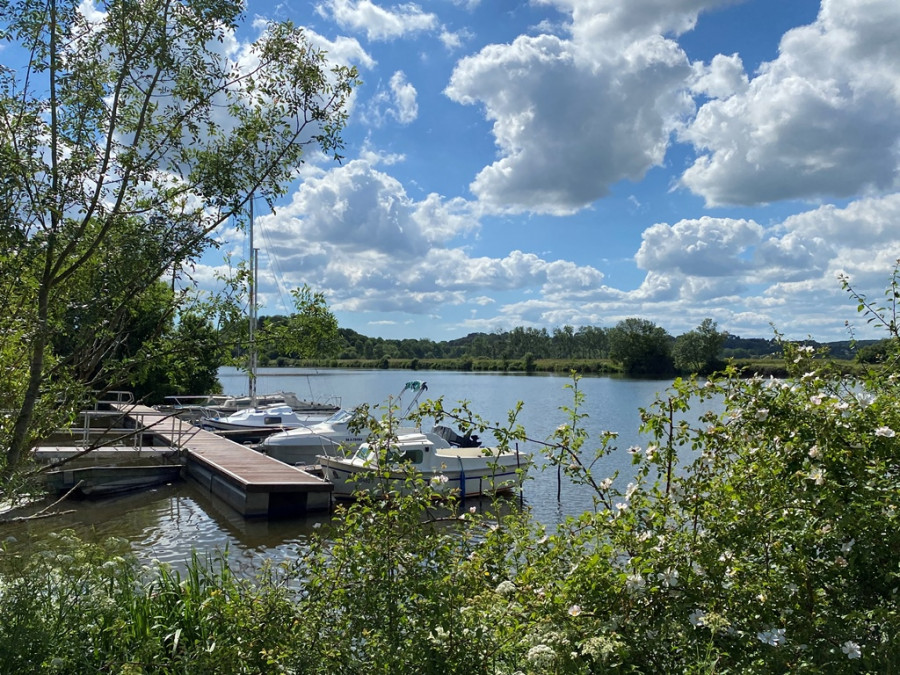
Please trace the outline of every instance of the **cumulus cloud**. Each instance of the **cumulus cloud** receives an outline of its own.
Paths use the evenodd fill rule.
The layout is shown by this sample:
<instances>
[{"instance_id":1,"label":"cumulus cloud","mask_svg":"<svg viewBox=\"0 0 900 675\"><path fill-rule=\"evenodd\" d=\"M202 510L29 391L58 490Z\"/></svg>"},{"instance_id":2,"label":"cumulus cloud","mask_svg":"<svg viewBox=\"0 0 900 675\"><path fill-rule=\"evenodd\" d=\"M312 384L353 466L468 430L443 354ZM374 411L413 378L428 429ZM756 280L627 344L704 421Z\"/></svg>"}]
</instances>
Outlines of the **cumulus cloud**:
<instances>
[{"instance_id":1,"label":"cumulus cloud","mask_svg":"<svg viewBox=\"0 0 900 675\"><path fill-rule=\"evenodd\" d=\"M386 41L393 40L408 34L434 30L438 24L436 15L424 11L415 4L403 4L387 9L368 0L326 0L316 7L321 15L330 17L343 28L365 34L370 41Z\"/></svg>"},{"instance_id":2,"label":"cumulus cloud","mask_svg":"<svg viewBox=\"0 0 900 675\"><path fill-rule=\"evenodd\" d=\"M667 325L685 327L686 316L695 324L706 315L728 322L731 332L739 332L740 322L755 322L754 332L759 333L759 326L772 323L782 331L820 336L835 331L835 317L853 314L835 278L839 271L850 275L864 292L885 287L888 272L900 256L900 233L895 226L900 218L900 194L894 193L882 197L862 198L842 208L828 204L786 218L783 222L764 228L753 221L709 217L680 221L674 225L659 223L647 228L635 260L648 273L639 288L625 293L637 315L655 316Z\"/></svg>"},{"instance_id":3,"label":"cumulus cloud","mask_svg":"<svg viewBox=\"0 0 900 675\"><path fill-rule=\"evenodd\" d=\"M779 200L825 196L846 198L868 189L891 190L897 186L900 151L900 46L900 4L893 0L824 0L817 20L811 25L793 29L782 37L777 60L764 64L746 88L737 88L733 95L706 102L680 136L702 153L682 176L681 184L705 198L708 205L733 204L755 205ZM710 77L716 68L714 62L706 79L706 90L712 92ZM728 66L731 81L735 81L734 62Z\"/></svg>"},{"instance_id":4,"label":"cumulus cloud","mask_svg":"<svg viewBox=\"0 0 900 675\"><path fill-rule=\"evenodd\" d=\"M688 96L679 87L692 71L683 52L673 41L653 35L624 47L609 45L606 51L595 45L583 45L551 35L521 36L508 45L492 45L458 62L445 93L457 103L483 105L486 117L493 122L493 132L501 157L479 173L470 188L486 209L500 212L573 213L609 193L610 185L622 179L639 180L649 168L662 163L668 140L680 117L693 109Z\"/></svg>"},{"instance_id":5,"label":"cumulus cloud","mask_svg":"<svg viewBox=\"0 0 900 675\"><path fill-rule=\"evenodd\" d=\"M691 90L695 93L704 95L710 98L724 99L743 92L747 90L749 81L744 71L742 60L738 54L726 56L720 54L713 57L709 67L702 63L694 64L694 78L691 85Z\"/></svg>"},{"instance_id":6,"label":"cumulus cloud","mask_svg":"<svg viewBox=\"0 0 900 675\"><path fill-rule=\"evenodd\" d=\"M633 40L635 36L681 34L693 28L700 12L733 3L735 0L630 0L626 3L619 0L538 0L544 4L552 5L563 11L572 12L573 33L581 42L588 43L596 38Z\"/></svg>"},{"instance_id":7,"label":"cumulus cloud","mask_svg":"<svg viewBox=\"0 0 900 675\"><path fill-rule=\"evenodd\" d=\"M597 285L604 277L598 270L563 261L547 261L536 255L515 250L502 257L472 256L462 247L450 243L475 231L479 225L468 202L460 199L444 199L433 193L416 202L408 196L399 182L366 160L354 160L345 165L309 178L296 190L290 203L273 213L255 219L268 264L262 265L260 284L264 298L273 296L278 275L282 286L289 288L312 282L324 292L336 309L359 311L395 311L416 314L434 313L438 308L472 302L483 306L486 291L542 289L547 293L579 292Z\"/></svg>"},{"instance_id":8,"label":"cumulus cloud","mask_svg":"<svg viewBox=\"0 0 900 675\"><path fill-rule=\"evenodd\" d=\"M674 271L693 276L721 276L732 275L749 264L741 255L760 242L763 236L764 229L753 221L724 218L703 217L695 220L682 220L672 226L662 223L651 226L643 233L641 246L634 258L641 269L660 271Z\"/></svg>"}]
</instances>

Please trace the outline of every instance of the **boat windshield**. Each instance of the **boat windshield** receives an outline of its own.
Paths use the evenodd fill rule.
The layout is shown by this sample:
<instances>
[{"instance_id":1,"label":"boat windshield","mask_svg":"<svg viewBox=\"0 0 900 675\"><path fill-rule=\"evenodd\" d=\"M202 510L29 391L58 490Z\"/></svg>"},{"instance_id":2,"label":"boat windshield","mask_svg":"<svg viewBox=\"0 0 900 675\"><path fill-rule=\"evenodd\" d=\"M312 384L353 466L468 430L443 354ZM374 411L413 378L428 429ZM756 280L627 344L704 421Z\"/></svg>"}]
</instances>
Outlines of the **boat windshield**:
<instances>
[{"instance_id":1,"label":"boat windshield","mask_svg":"<svg viewBox=\"0 0 900 675\"><path fill-rule=\"evenodd\" d=\"M326 421L325 419L326 423L342 423L349 422L353 416L353 412L347 410L341 409L335 413L330 417Z\"/></svg>"},{"instance_id":2,"label":"boat windshield","mask_svg":"<svg viewBox=\"0 0 900 675\"><path fill-rule=\"evenodd\" d=\"M399 464L404 463L421 464L424 459L424 450L420 447L403 450L402 452L395 448L392 448L388 451L386 459L389 464ZM376 452L367 442L358 447L354 457L365 462L376 456Z\"/></svg>"},{"instance_id":3,"label":"boat windshield","mask_svg":"<svg viewBox=\"0 0 900 675\"><path fill-rule=\"evenodd\" d=\"M421 464L423 460L424 456L423 450L420 448L415 448L413 449L408 449L401 452L392 449L388 455L388 461L391 463L404 463Z\"/></svg>"}]
</instances>

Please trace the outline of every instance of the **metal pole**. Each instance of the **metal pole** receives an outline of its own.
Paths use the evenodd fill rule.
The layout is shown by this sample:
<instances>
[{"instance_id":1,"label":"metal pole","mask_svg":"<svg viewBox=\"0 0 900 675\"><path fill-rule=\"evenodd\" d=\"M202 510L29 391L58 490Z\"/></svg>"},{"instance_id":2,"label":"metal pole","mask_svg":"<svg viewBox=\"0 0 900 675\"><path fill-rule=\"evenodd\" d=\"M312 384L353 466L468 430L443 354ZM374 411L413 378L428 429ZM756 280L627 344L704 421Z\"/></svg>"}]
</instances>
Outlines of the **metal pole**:
<instances>
[{"instance_id":1,"label":"metal pole","mask_svg":"<svg viewBox=\"0 0 900 675\"><path fill-rule=\"evenodd\" d=\"M254 245L254 225L253 198L251 194L250 203L250 221L249 230L250 252L249 312L249 388L250 406L255 408L257 399L256 384L257 359L255 339L256 325L256 291L257 257Z\"/></svg>"}]
</instances>

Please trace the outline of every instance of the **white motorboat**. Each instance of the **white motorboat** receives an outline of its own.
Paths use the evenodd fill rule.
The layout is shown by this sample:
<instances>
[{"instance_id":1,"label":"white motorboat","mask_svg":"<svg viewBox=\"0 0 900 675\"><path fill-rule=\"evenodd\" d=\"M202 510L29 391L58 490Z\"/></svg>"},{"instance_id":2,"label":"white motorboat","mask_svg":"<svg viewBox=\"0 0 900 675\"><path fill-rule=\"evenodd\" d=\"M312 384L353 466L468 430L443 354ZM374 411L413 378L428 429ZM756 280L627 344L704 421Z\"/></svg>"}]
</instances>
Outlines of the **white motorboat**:
<instances>
[{"instance_id":1,"label":"white motorboat","mask_svg":"<svg viewBox=\"0 0 900 675\"><path fill-rule=\"evenodd\" d=\"M166 403L155 407L160 411L174 413L180 418L195 424L205 418L224 417L249 408L266 408L277 405L288 405L296 412L302 414L312 414L331 415L340 410L340 406L332 402L319 402L300 399L293 391L257 395L255 404L249 396L205 395L174 395L166 397Z\"/></svg>"},{"instance_id":2,"label":"white motorboat","mask_svg":"<svg viewBox=\"0 0 900 675\"><path fill-rule=\"evenodd\" d=\"M362 419L353 425L354 411L340 410L331 417L319 423L287 430L265 437L255 449L283 462L294 465L308 465L317 464L317 455L347 456L356 450L363 442L367 441L372 431ZM398 401L405 391L416 391L415 395L399 419L406 419L420 397L427 389L427 382L412 381L406 383L397 398ZM407 426L401 426L393 430L394 436L416 432L418 428Z\"/></svg>"},{"instance_id":3,"label":"white motorboat","mask_svg":"<svg viewBox=\"0 0 900 675\"><path fill-rule=\"evenodd\" d=\"M214 431L239 431L253 429L293 429L318 423L328 419L330 413L324 412L298 412L286 404L267 407L248 408L226 416L218 417L209 417L201 419L198 424L202 428Z\"/></svg>"},{"instance_id":4,"label":"white motorboat","mask_svg":"<svg viewBox=\"0 0 900 675\"><path fill-rule=\"evenodd\" d=\"M496 448L454 446L435 432L401 434L383 455L377 451L377 444L362 443L351 457L335 457L321 455L316 459L322 467L324 477L333 484L333 495L338 498L352 498L355 491L365 491L381 496L394 492L404 493L410 489L407 483L410 473L421 476L439 495L467 497L511 491L520 486L531 461L530 455L521 454L516 450L502 451ZM380 466L380 457L387 463Z\"/></svg>"},{"instance_id":5,"label":"white motorboat","mask_svg":"<svg viewBox=\"0 0 900 675\"><path fill-rule=\"evenodd\" d=\"M255 447L259 451L283 462L294 465L316 465L318 455L345 456L354 451L369 438L371 431L366 427L354 429L352 422L354 415L353 411L341 410L325 421L276 433L265 438ZM414 432L418 429L411 427L400 427L395 433L402 434Z\"/></svg>"}]
</instances>

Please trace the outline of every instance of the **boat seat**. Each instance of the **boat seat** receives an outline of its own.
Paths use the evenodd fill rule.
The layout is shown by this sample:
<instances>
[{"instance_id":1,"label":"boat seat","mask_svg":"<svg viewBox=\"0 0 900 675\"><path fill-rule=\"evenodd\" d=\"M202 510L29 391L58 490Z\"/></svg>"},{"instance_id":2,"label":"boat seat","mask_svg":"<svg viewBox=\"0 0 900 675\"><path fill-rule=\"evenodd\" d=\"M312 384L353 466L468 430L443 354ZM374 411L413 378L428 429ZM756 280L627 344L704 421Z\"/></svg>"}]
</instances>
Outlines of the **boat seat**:
<instances>
[{"instance_id":1,"label":"boat seat","mask_svg":"<svg viewBox=\"0 0 900 675\"><path fill-rule=\"evenodd\" d=\"M470 430L464 435L459 434L449 427L441 425L437 425L433 428L433 432L448 442L452 446L464 448L480 447L481 443L477 435L472 435Z\"/></svg>"}]
</instances>

